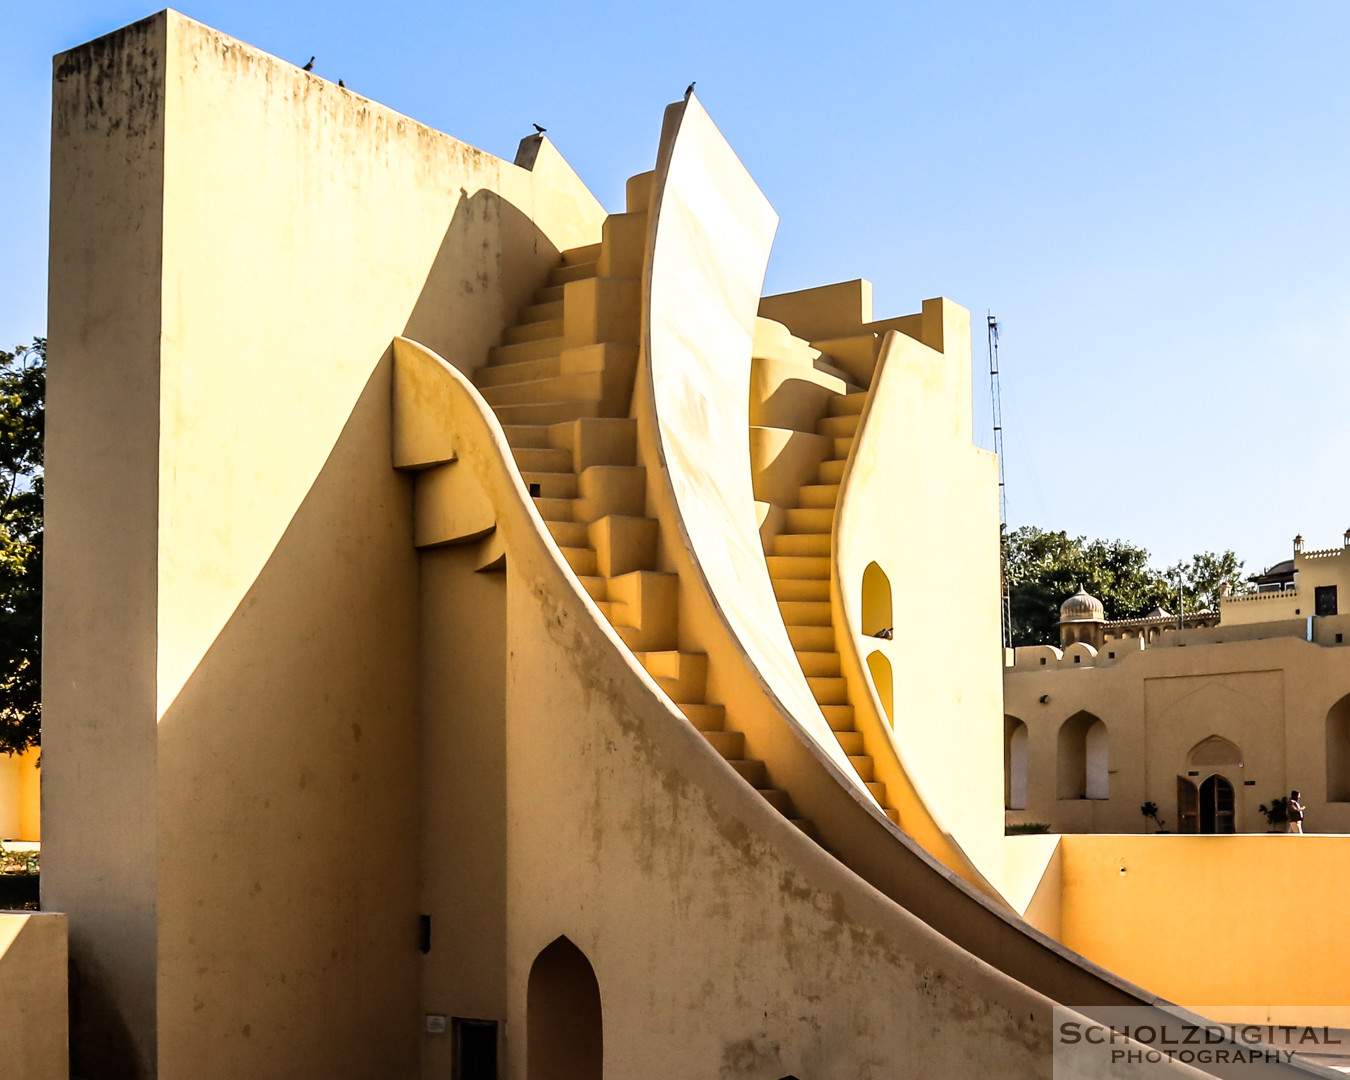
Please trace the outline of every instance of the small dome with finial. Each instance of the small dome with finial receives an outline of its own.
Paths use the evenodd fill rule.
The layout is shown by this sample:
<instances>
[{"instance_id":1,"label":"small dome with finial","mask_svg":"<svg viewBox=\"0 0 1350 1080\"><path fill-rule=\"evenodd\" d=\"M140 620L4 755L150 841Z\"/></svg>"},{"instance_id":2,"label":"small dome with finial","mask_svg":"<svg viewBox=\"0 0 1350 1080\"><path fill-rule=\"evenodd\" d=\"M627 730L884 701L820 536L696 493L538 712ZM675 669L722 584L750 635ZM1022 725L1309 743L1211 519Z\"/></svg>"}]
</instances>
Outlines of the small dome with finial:
<instances>
[{"instance_id":1,"label":"small dome with finial","mask_svg":"<svg viewBox=\"0 0 1350 1080\"><path fill-rule=\"evenodd\" d=\"M1075 594L1065 600L1060 609L1060 625L1071 623L1094 623L1106 622L1104 606L1100 600L1090 595L1080 586Z\"/></svg>"}]
</instances>

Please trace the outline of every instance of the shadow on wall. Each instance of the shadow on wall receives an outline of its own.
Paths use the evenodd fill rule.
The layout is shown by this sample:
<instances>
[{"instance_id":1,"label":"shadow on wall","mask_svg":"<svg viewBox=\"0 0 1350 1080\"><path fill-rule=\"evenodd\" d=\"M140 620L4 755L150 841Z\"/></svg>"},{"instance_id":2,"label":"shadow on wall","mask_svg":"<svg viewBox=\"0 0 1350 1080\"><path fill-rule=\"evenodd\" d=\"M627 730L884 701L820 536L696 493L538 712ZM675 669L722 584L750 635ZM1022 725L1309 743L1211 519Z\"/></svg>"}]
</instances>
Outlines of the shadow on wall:
<instances>
[{"instance_id":1,"label":"shadow on wall","mask_svg":"<svg viewBox=\"0 0 1350 1080\"><path fill-rule=\"evenodd\" d=\"M560 252L529 216L495 192L482 189L471 196L461 188L461 197L430 269L425 284L400 335L425 345L466 374L486 364L489 348L499 344L503 329L515 323L519 309L527 304L550 270L559 263ZM498 300L490 304L496 291Z\"/></svg>"},{"instance_id":2,"label":"shadow on wall","mask_svg":"<svg viewBox=\"0 0 1350 1080\"><path fill-rule=\"evenodd\" d=\"M270 1069L297 1075L314 1069L334 1078L417 1071L418 1041L402 1021L418 1009L419 812L417 699L418 559L411 541L411 480L391 468L391 349L378 358L331 451L266 563L159 723L158 942L158 1052L161 1071L190 1074L202 1046L212 1046L212 1068L243 1076ZM492 192L460 201L404 330L468 369L481 365L505 324L556 262L557 252L525 215ZM138 1080L154 1072L137 1058L134 1038L72 919L70 949L72 1070L102 1080ZM482 310L503 262L488 249L494 228L521 246L500 303ZM469 277L456 269L474 244L482 256ZM322 378L324 357L298 357Z\"/></svg>"},{"instance_id":3,"label":"shadow on wall","mask_svg":"<svg viewBox=\"0 0 1350 1080\"><path fill-rule=\"evenodd\" d=\"M159 1054L161 1070L187 1073L202 1046L213 1046L213 1063L245 1076L266 1057L280 1069L333 1062L327 1076L369 1075L396 1061L415 1068L416 1042L370 1039L370 1031L397 1031L399 1016L417 1011L417 971L412 932L417 910L417 806L416 675L417 561L410 543L410 482L390 468L390 354L376 364L327 460L266 564L159 724ZM97 962L81 954L79 935L72 932L72 1066L77 1074L101 1077L138 1076L131 1060L117 1061L116 1016L98 993ZM353 858L358 836L381 837Z\"/></svg>"}]
</instances>

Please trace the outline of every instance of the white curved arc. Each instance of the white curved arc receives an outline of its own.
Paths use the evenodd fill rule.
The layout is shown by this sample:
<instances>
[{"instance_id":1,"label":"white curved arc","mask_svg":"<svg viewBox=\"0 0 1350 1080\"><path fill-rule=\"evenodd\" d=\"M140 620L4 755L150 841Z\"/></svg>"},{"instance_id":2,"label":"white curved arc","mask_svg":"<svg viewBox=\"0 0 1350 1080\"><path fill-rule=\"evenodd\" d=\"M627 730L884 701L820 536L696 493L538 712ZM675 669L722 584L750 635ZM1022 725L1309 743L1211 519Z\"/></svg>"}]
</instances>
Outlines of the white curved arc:
<instances>
[{"instance_id":1,"label":"white curved arc","mask_svg":"<svg viewBox=\"0 0 1350 1080\"><path fill-rule=\"evenodd\" d=\"M886 753L895 764L911 792L897 790L892 793L900 805L902 827L944 864L984 891L997 897L1001 894L969 858L938 810L936 802L927 796L920 771L913 768L893 730L869 673L859 636L862 626L861 593L863 575L870 562L859 534L858 512L866 497L860 464L876 453L872 436L884 422L884 400L898 374L899 362L892 363L903 339L897 331L889 331L883 340L868 393L845 468L838 497L831 552L832 603L837 647L855 710L855 725L866 732L885 732L885 737L866 741L874 760ZM899 699L893 705L897 724L901 723Z\"/></svg>"},{"instance_id":2,"label":"white curved arc","mask_svg":"<svg viewBox=\"0 0 1350 1080\"><path fill-rule=\"evenodd\" d=\"M645 305L646 365L659 454L690 557L720 617L759 680L786 715L873 801L832 734L798 663L778 607L763 553L755 510L749 445L749 391L753 336L764 275L778 217L697 99L692 96L685 104L665 159L659 163Z\"/></svg>"}]
</instances>

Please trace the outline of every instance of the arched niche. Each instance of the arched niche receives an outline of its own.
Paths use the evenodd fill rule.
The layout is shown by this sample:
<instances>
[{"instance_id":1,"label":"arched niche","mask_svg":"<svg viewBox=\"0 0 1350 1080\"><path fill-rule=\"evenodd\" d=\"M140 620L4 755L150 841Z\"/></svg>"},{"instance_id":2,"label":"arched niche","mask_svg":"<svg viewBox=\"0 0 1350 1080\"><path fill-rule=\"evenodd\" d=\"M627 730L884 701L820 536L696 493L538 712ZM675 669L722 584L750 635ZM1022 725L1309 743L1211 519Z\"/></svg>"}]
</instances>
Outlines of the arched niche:
<instances>
[{"instance_id":1,"label":"arched niche","mask_svg":"<svg viewBox=\"0 0 1350 1080\"><path fill-rule=\"evenodd\" d=\"M1021 810L1026 809L1028 754L1028 731L1026 723L1015 716L1005 715L1004 732L1004 769L1005 809Z\"/></svg>"},{"instance_id":2,"label":"arched niche","mask_svg":"<svg viewBox=\"0 0 1350 1080\"><path fill-rule=\"evenodd\" d=\"M527 1080L600 1080L603 1072L603 1031L600 993L594 970L584 954L566 936L560 936L538 954L531 968L527 986Z\"/></svg>"},{"instance_id":3,"label":"arched niche","mask_svg":"<svg viewBox=\"0 0 1350 1080\"><path fill-rule=\"evenodd\" d=\"M1328 712L1326 720L1326 744L1325 748L1327 800L1341 802L1350 801L1350 695L1346 695L1336 702Z\"/></svg>"},{"instance_id":4,"label":"arched niche","mask_svg":"<svg viewBox=\"0 0 1350 1080\"><path fill-rule=\"evenodd\" d=\"M1210 735L1195 745L1189 752L1187 760L1188 768L1199 771L1217 767L1236 766L1243 762L1241 751L1234 742L1217 735Z\"/></svg>"},{"instance_id":5,"label":"arched niche","mask_svg":"<svg viewBox=\"0 0 1350 1080\"><path fill-rule=\"evenodd\" d=\"M864 571L862 582L862 634L874 637L883 631L893 630L894 624L891 586L888 577L876 562L871 562Z\"/></svg>"},{"instance_id":6,"label":"arched niche","mask_svg":"<svg viewBox=\"0 0 1350 1080\"><path fill-rule=\"evenodd\" d=\"M1058 735L1058 799L1109 799L1109 734L1103 720L1088 712L1081 711L1068 718L1061 726Z\"/></svg>"},{"instance_id":7,"label":"arched niche","mask_svg":"<svg viewBox=\"0 0 1350 1080\"><path fill-rule=\"evenodd\" d=\"M878 650L871 653L867 658L868 669L889 723L894 727L894 719L893 710L894 698L892 665L887 657Z\"/></svg>"}]
</instances>

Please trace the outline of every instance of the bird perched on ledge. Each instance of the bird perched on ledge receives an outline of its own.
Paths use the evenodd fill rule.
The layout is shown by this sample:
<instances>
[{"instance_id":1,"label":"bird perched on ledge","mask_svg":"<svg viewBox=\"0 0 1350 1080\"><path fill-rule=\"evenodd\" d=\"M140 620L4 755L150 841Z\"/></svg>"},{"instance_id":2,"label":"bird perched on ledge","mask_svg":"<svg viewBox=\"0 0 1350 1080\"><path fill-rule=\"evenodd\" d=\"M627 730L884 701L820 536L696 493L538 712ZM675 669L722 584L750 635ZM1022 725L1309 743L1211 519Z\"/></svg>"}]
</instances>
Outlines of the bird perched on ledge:
<instances>
[{"instance_id":1,"label":"bird perched on ledge","mask_svg":"<svg viewBox=\"0 0 1350 1080\"><path fill-rule=\"evenodd\" d=\"M532 124L538 134L541 135L545 133L547 129L535 123L536 124Z\"/></svg>"},{"instance_id":2,"label":"bird perched on ledge","mask_svg":"<svg viewBox=\"0 0 1350 1080\"><path fill-rule=\"evenodd\" d=\"M339 77L338 84L339 88L345 88L345 81Z\"/></svg>"},{"instance_id":3,"label":"bird perched on ledge","mask_svg":"<svg viewBox=\"0 0 1350 1080\"><path fill-rule=\"evenodd\" d=\"M691 81L686 90L684 96L687 101L690 98L694 92L695 82Z\"/></svg>"},{"instance_id":4,"label":"bird perched on ledge","mask_svg":"<svg viewBox=\"0 0 1350 1080\"><path fill-rule=\"evenodd\" d=\"M312 72L315 64L315 56L311 56L310 60L301 68L307 72Z\"/></svg>"}]
</instances>

